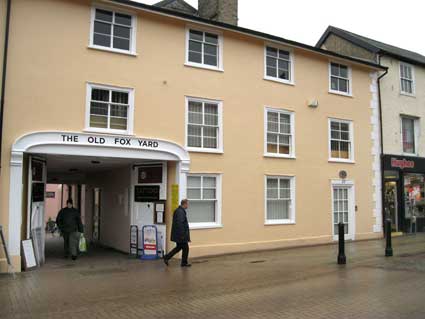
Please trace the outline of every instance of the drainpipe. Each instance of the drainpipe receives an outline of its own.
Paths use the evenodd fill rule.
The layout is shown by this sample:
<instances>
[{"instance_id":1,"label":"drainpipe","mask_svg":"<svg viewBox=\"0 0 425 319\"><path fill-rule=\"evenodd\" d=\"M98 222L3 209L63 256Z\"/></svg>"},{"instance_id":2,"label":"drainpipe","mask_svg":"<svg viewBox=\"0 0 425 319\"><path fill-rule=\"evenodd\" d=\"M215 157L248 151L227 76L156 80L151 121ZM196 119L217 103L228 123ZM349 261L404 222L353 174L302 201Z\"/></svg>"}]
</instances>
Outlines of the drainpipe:
<instances>
[{"instance_id":1,"label":"drainpipe","mask_svg":"<svg viewBox=\"0 0 425 319\"><path fill-rule=\"evenodd\" d=\"M1 93L0 104L0 170L1 168L2 151L3 129L4 108L5 96L6 80L7 62L8 52L9 34L10 20L11 4L11 0L7 0L7 5L5 33L5 37L3 57L2 81Z\"/></svg>"},{"instance_id":2,"label":"drainpipe","mask_svg":"<svg viewBox=\"0 0 425 319\"><path fill-rule=\"evenodd\" d=\"M383 231L385 234L385 211L384 204L385 200L384 191L385 180L384 173L384 156L383 133L382 112L382 104L381 89L380 80L388 73L388 69L386 69L384 73L378 77L377 84L378 84L379 106L380 128L380 133L381 139L380 137L381 152L380 156L381 166L381 191L382 213L382 219ZM381 55L378 54L378 64L381 65Z\"/></svg>"}]
</instances>

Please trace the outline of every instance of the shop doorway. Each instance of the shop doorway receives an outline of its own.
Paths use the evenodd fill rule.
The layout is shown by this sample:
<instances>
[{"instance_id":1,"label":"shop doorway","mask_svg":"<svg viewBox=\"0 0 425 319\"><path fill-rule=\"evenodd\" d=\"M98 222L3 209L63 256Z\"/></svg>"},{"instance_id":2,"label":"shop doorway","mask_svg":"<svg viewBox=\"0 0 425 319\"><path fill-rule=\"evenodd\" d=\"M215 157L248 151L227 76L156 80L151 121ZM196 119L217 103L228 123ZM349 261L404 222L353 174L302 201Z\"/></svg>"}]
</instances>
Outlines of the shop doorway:
<instances>
[{"instance_id":1,"label":"shop doorway","mask_svg":"<svg viewBox=\"0 0 425 319\"><path fill-rule=\"evenodd\" d=\"M385 210L385 215L391 219L392 225L392 232L400 232L399 219L397 194L398 192L397 181L386 181L385 184L384 204Z\"/></svg>"}]
</instances>

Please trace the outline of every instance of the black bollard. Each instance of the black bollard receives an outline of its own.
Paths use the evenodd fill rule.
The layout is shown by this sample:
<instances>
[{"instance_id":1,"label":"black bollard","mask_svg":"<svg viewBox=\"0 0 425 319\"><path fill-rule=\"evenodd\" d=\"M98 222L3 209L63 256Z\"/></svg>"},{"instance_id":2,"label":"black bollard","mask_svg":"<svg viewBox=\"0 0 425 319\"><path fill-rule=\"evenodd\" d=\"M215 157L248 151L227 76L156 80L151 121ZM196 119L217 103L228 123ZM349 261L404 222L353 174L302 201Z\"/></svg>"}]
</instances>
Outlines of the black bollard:
<instances>
[{"instance_id":1,"label":"black bollard","mask_svg":"<svg viewBox=\"0 0 425 319\"><path fill-rule=\"evenodd\" d=\"M391 240L391 231L392 233L391 226L391 219L387 219L385 223L386 225L386 233L385 231L386 239L386 243L385 256L388 257L393 256L393 252Z\"/></svg>"},{"instance_id":2,"label":"black bollard","mask_svg":"<svg viewBox=\"0 0 425 319\"><path fill-rule=\"evenodd\" d=\"M338 263L339 264L341 265L346 264L345 247L345 232L344 225L341 221L338 225L339 243Z\"/></svg>"}]
</instances>

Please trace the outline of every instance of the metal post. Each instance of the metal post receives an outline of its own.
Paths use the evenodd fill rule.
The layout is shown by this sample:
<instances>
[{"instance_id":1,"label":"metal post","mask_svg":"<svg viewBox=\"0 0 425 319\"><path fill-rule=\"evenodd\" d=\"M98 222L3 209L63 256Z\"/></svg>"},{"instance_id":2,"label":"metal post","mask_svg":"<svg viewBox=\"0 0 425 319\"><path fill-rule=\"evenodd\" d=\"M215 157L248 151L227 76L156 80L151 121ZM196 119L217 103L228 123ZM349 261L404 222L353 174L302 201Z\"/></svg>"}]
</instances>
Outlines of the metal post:
<instances>
[{"instance_id":1,"label":"metal post","mask_svg":"<svg viewBox=\"0 0 425 319\"><path fill-rule=\"evenodd\" d=\"M341 265L346 264L345 247L345 232L344 225L341 221L338 225L339 244L338 263L339 264Z\"/></svg>"},{"instance_id":2,"label":"metal post","mask_svg":"<svg viewBox=\"0 0 425 319\"><path fill-rule=\"evenodd\" d=\"M385 223L386 225L386 233L385 231L386 239L386 243L385 256L388 257L393 256L393 252L391 240L391 219L387 219Z\"/></svg>"}]
</instances>

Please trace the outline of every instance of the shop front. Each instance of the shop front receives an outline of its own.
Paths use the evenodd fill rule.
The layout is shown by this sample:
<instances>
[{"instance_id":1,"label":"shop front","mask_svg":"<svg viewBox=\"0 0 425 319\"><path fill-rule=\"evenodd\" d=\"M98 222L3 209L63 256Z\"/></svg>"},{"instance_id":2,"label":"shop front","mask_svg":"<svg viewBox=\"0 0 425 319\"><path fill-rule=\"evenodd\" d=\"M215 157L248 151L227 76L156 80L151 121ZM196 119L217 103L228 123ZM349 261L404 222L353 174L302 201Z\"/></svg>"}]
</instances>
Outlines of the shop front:
<instances>
[{"instance_id":1,"label":"shop front","mask_svg":"<svg viewBox=\"0 0 425 319\"><path fill-rule=\"evenodd\" d=\"M418 232L425 232L425 158L411 157L391 155L384 155L383 165L385 182L384 187L384 208L385 218L391 218L393 232L413 233Z\"/></svg>"}]
</instances>

